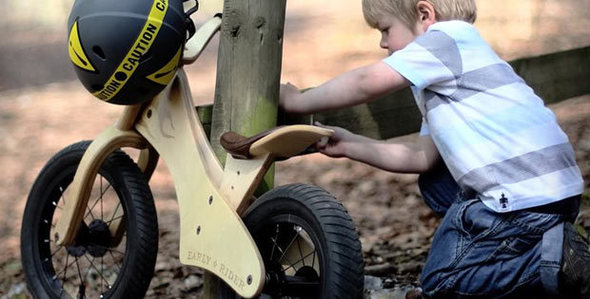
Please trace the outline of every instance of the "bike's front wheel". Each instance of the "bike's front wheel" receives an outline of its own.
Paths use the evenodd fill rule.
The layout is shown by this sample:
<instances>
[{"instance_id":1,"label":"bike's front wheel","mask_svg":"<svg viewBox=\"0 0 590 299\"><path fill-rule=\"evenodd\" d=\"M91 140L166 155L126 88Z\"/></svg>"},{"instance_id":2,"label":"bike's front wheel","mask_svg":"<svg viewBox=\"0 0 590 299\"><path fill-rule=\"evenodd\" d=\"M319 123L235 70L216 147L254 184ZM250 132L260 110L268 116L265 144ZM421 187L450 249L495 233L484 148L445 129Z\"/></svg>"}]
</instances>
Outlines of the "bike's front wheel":
<instances>
[{"instance_id":1,"label":"bike's front wheel","mask_svg":"<svg viewBox=\"0 0 590 299\"><path fill-rule=\"evenodd\" d=\"M68 246L56 245L55 223L61 215L64 203L68 200L64 194L73 179L74 175L89 142L80 142L65 148L54 156L41 171L30 192L25 209L21 232L21 257L29 288L36 298L141 298L146 292L153 274L158 245L158 232L157 219L153 199L146 181L134 162L122 150L110 154L101 167L93 186L92 192L84 213L84 217L74 243ZM119 223L118 230L113 230L115 223Z\"/></svg>"},{"instance_id":2,"label":"bike's front wheel","mask_svg":"<svg viewBox=\"0 0 590 299\"><path fill-rule=\"evenodd\" d=\"M318 187L301 184L295 184L276 188L261 196L246 213L244 221L259 249L266 269L266 282L260 298L362 298L364 282L364 266L360 243L353 222L344 207L329 193ZM221 297L235 297L226 285L222 284Z\"/></svg>"}]
</instances>

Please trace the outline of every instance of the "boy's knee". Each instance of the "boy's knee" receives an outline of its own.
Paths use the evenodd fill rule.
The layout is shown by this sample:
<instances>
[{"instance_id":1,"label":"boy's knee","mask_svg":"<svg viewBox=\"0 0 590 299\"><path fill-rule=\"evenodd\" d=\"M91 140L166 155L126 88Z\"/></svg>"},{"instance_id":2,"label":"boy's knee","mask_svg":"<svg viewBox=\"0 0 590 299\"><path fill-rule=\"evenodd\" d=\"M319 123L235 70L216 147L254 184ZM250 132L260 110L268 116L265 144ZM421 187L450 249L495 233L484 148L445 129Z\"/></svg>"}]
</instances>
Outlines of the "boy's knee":
<instances>
[{"instance_id":1,"label":"boy's knee","mask_svg":"<svg viewBox=\"0 0 590 299\"><path fill-rule=\"evenodd\" d=\"M423 272L420 279L422 291L424 297L429 298L449 298L453 297L451 291L445 290L444 285L444 281L440 279L439 275L435 275L432 273L427 273Z\"/></svg>"}]
</instances>

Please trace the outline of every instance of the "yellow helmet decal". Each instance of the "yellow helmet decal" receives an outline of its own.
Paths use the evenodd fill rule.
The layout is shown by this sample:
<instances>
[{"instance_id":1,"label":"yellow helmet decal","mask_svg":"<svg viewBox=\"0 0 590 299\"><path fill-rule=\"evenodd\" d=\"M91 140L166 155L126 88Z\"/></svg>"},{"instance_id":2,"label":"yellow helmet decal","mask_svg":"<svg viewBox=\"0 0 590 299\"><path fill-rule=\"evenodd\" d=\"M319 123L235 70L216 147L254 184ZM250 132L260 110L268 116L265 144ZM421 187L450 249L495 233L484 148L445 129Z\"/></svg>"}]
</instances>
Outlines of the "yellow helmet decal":
<instances>
[{"instance_id":1,"label":"yellow helmet decal","mask_svg":"<svg viewBox=\"0 0 590 299\"><path fill-rule=\"evenodd\" d=\"M90 71L96 71L87 56L83 49L79 38L78 27L78 23L79 22L75 21L70 31L68 45L69 43L69 55L71 60L73 64L83 69Z\"/></svg>"},{"instance_id":2,"label":"yellow helmet decal","mask_svg":"<svg viewBox=\"0 0 590 299\"><path fill-rule=\"evenodd\" d=\"M167 85L171 81L174 76L176 72L175 72L178 66L182 51L182 45L177 52L171 60L163 67L157 71L147 77L149 79L155 82L163 85Z\"/></svg>"},{"instance_id":3,"label":"yellow helmet decal","mask_svg":"<svg viewBox=\"0 0 590 299\"><path fill-rule=\"evenodd\" d=\"M136 70L142 56L149 50L161 27L168 7L168 0L154 0L153 4L145 24L132 46L125 57L106 83L102 89L93 93L97 97L102 100L107 101L111 100L123 87Z\"/></svg>"}]
</instances>

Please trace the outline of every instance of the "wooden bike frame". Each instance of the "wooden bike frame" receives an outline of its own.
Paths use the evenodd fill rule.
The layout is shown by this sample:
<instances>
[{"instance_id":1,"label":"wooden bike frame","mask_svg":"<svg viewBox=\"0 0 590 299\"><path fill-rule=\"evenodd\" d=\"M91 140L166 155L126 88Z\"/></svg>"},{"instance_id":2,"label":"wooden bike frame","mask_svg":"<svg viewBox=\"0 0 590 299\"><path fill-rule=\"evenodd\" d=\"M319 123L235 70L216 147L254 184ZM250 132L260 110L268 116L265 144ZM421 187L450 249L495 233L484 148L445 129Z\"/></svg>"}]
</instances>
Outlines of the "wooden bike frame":
<instances>
[{"instance_id":1,"label":"wooden bike frame","mask_svg":"<svg viewBox=\"0 0 590 299\"><path fill-rule=\"evenodd\" d=\"M180 261L184 264L197 266L213 273L222 279L242 297L256 296L262 289L265 279L265 271L263 261L256 245L239 215L249 206L253 192L274 160L273 143L264 141L256 146L257 152L253 159L239 160L229 155L223 168L213 151L194 108L188 82L184 69L180 68L172 82L157 96L147 104L126 107L122 116L116 123L105 130L93 141L83 156L72 183L63 196L67 199L62 214L57 223L55 238L59 245L67 246L73 244L82 220L94 180L101 165L109 154L120 147L130 147L142 150L137 163L149 179L160 156L165 161L174 180L180 216ZM183 58L185 64L194 62L213 35L218 31L221 22L218 17L203 25L192 39L187 42ZM303 148L321 137L330 135L331 131L318 129L310 136L305 130L296 132L308 136ZM111 235L120 238L124 230L124 219L110 224ZM112 219L123 219L121 208Z\"/></svg>"}]
</instances>

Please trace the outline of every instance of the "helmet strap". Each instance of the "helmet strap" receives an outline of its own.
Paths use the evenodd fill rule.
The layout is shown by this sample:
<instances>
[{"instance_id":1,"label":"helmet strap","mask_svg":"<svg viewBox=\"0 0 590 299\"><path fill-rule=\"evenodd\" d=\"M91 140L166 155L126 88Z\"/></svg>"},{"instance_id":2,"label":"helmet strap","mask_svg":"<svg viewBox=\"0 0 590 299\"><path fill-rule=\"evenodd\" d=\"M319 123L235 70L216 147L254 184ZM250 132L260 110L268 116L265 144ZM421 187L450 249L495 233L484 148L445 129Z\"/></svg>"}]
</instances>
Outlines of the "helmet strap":
<instances>
[{"instance_id":1,"label":"helmet strap","mask_svg":"<svg viewBox=\"0 0 590 299\"><path fill-rule=\"evenodd\" d=\"M190 16L191 15L196 12L199 8L199 4L198 0L195 0L195 6L194 6L187 11L185 13L185 26L187 29L188 33L187 40L189 39L195 34L196 30L194 23ZM185 2L189 0L187 0L182 1Z\"/></svg>"}]
</instances>

